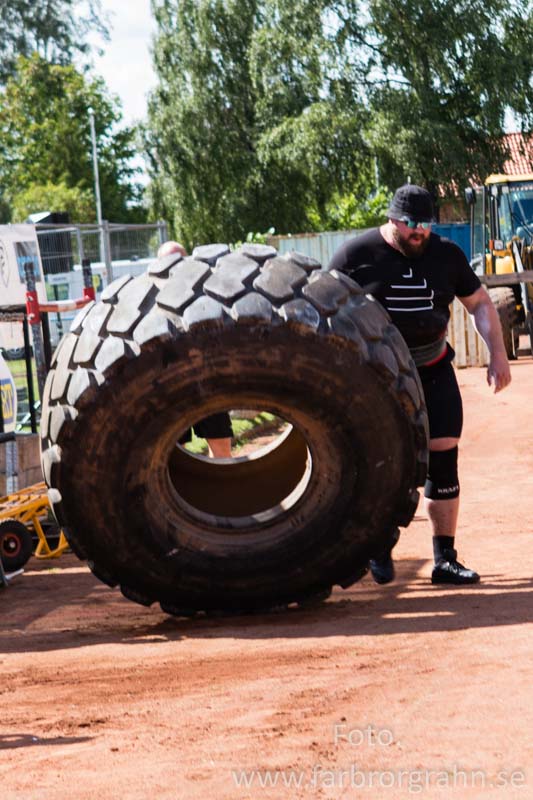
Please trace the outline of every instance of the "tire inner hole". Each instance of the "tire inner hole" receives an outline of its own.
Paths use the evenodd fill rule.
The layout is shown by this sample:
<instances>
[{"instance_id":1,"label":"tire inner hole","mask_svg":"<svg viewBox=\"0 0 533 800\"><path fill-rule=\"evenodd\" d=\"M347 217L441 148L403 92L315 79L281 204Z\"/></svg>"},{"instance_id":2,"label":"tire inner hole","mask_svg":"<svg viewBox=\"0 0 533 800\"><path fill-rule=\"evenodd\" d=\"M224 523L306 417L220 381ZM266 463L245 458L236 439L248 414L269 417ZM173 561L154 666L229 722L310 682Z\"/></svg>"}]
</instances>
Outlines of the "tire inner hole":
<instances>
[{"instance_id":1,"label":"tire inner hole","mask_svg":"<svg viewBox=\"0 0 533 800\"><path fill-rule=\"evenodd\" d=\"M245 410L229 411L234 435L231 441L231 457L217 458L207 453L217 452L217 444L207 436L208 451L204 442L193 436L190 441L185 441L182 435L172 451L168 463L169 477L181 503L192 513L230 518L239 518L262 515L274 518L290 509L303 495L310 481L312 466L310 450L302 432L286 420L267 411ZM241 423L247 419L251 424L247 426Z\"/></svg>"}]
</instances>

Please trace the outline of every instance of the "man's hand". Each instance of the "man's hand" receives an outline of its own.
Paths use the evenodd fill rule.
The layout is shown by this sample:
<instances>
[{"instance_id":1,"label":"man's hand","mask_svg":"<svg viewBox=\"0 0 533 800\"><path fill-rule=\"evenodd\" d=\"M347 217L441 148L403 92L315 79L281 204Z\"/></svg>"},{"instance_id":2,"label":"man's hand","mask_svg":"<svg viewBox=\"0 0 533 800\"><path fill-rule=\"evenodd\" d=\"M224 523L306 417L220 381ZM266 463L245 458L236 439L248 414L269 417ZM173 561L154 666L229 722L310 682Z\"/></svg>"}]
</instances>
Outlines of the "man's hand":
<instances>
[{"instance_id":1,"label":"man's hand","mask_svg":"<svg viewBox=\"0 0 533 800\"><path fill-rule=\"evenodd\" d=\"M511 381L511 373L508 360L505 352L499 352L491 356L489 365L487 371L487 384L494 387L494 394L507 387Z\"/></svg>"},{"instance_id":2,"label":"man's hand","mask_svg":"<svg viewBox=\"0 0 533 800\"><path fill-rule=\"evenodd\" d=\"M490 360L487 372L487 384L494 387L494 393L501 391L511 382L511 373L505 348L498 314L485 288L480 286L472 295L459 299L473 318L475 328L487 345L490 355Z\"/></svg>"}]
</instances>

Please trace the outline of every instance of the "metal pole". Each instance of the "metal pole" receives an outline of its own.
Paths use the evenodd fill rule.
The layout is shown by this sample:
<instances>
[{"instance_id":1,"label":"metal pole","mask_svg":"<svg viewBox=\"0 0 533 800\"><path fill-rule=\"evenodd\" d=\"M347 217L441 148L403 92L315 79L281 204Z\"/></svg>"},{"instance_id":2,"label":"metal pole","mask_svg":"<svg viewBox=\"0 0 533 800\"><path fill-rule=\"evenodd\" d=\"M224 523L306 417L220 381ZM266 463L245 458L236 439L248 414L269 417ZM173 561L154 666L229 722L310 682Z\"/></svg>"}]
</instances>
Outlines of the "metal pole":
<instances>
[{"instance_id":1,"label":"metal pole","mask_svg":"<svg viewBox=\"0 0 533 800\"><path fill-rule=\"evenodd\" d=\"M81 263L82 263L85 256L82 237L81 232L79 227L76 227L76 235L78 247L80 264Z\"/></svg>"},{"instance_id":2,"label":"metal pole","mask_svg":"<svg viewBox=\"0 0 533 800\"><path fill-rule=\"evenodd\" d=\"M60 312L56 312L56 319L57 333L59 338L62 338L63 334L63 323ZM59 302L59 292L58 287L55 283L53 286L54 299Z\"/></svg>"},{"instance_id":3,"label":"metal pole","mask_svg":"<svg viewBox=\"0 0 533 800\"><path fill-rule=\"evenodd\" d=\"M92 271L90 259L84 258L82 261L83 287L83 296L91 300L95 301L95 289L93 284L92 275Z\"/></svg>"},{"instance_id":4,"label":"metal pole","mask_svg":"<svg viewBox=\"0 0 533 800\"><path fill-rule=\"evenodd\" d=\"M37 433L37 424L35 408L35 399L33 381L33 376L31 352L31 346L29 332L29 327L27 314L25 314L23 321L23 329L25 356L26 374L31 429L32 433Z\"/></svg>"},{"instance_id":5,"label":"metal pole","mask_svg":"<svg viewBox=\"0 0 533 800\"><path fill-rule=\"evenodd\" d=\"M0 443L4 445L5 461L5 471L6 479L5 494L10 495L17 491L18 487L18 459L17 438L15 432L5 433L0 434ZM0 578L4 580L4 585L7 585L6 575L4 571L0 568ZM3 585L0 580L0 586Z\"/></svg>"},{"instance_id":6,"label":"metal pole","mask_svg":"<svg viewBox=\"0 0 533 800\"><path fill-rule=\"evenodd\" d=\"M45 360L46 370L46 374L50 370L52 354L50 329L48 312L42 312L41 318Z\"/></svg>"},{"instance_id":7,"label":"metal pole","mask_svg":"<svg viewBox=\"0 0 533 800\"><path fill-rule=\"evenodd\" d=\"M104 259L106 268L107 282L108 284L113 282L114 278L112 262L111 246L111 242L109 224L105 219L102 224L102 235Z\"/></svg>"},{"instance_id":8,"label":"metal pole","mask_svg":"<svg viewBox=\"0 0 533 800\"><path fill-rule=\"evenodd\" d=\"M95 117L93 108L88 108L92 147L92 155L95 191L96 209L97 221L100 233L100 261L105 262L105 248L102 227L102 216L101 199L99 177L97 150L96 134L95 129Z\"/></svg>"},{"instance_id":9,"label":"metal pole","mask_svg":"<svg viewBox=\"0 0 533 800\"><path fill-rule=\"evenodd\" d=\"M24 268L26 283L26 302L28 319L32 329L33 348L36 366L37 378L40 398L42 401L45 380L46 378L46 360L41 325L40 311L36 288L34 266L32 260L24 263Z\"/></svg>"},{"instance_id":10,"label":"metal pole","mask_svg":"<svg viewBox=\"0 0 533 800\"><path fill-rule=\"evenodd\" d=\"M168 234L167 225L165 221L160 220L157 224L159 236L159 244L161 245L168 240Z\"/></svg>"}]
</instances>

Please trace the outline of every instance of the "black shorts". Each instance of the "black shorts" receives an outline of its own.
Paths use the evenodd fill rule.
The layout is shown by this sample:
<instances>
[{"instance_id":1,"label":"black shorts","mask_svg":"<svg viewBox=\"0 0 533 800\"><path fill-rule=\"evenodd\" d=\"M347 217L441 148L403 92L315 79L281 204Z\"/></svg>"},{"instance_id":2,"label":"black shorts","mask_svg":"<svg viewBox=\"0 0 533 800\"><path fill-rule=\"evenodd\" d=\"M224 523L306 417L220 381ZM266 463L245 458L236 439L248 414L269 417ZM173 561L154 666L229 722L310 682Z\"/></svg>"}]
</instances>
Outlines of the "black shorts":
<instances>
[{"instance_id":1,"label":"black shorts","mask_svg":"<svg viewBox=\"0 0 533 800\"><path fill-rule=\"evenodd\" d=\"M461 395L452 363L455 353L449 344L445 358L430 367L419 367L418 370L422 383L428 414L430 434L430 439L448 437L460 438L463 425L463 411Z\"/></svg>"},{"instance_id":2,"label":"black shorts","mask_svg":"<svg viewBox=\"0 0 533 800\"><path fill-rule=\"evenodd\" d=\"M231 438L233 433L230 416L228 412L220 412L203 419L194 425L192 429L188 429L179 440L179 444L190 442L192 437L191 430L194 430L197 437L208 439L216 439Z\"/></svg>"}]
</instances>

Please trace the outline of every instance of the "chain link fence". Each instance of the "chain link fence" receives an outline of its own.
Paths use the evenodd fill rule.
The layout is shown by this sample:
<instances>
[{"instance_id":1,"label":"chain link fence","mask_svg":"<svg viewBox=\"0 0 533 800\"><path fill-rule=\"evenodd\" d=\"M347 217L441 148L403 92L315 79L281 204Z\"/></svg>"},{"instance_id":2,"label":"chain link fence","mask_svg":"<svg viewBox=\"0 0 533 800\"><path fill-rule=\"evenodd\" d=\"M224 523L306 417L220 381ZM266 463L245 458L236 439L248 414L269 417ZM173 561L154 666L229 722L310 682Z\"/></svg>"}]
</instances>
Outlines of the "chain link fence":
<instances>
[{"instance_id":1,"label":"chain link fence","mask_svg":"<svg viewBox=\"0 0 533 800\"><path fill-rule=\"evenodd\" d=\"M128 274L135 276L144 272L150 261L154 258L161 243L167 240L167 225L163 222L141 225L117 224L104 221L101 225L36 223L36 229L48 300L55 301L72 300L82 296L83 282L81 266L83 259L89 259L92 267L94 288L98 297L104 288L116 278ZM68 311L61 313L49 313L49 320L52 345L56 345L63 334L68 331L77 312Z\"/></svg>"},{"instance_id":2,"label":"chain link fence","mask_svg":"<svg viewBox=\"0 0 533 800\"><path fill-rule=\"evenodd\" d=\"M83 295L83 275L81 267L83 259L89 259L92 266L94 287L97 298L108 283L126 274L137 275L145 271L149 262L154 258L161 243L168 239L165 222L141 225L116 224L104 222L100 225L35 223L48 300L52 301L75 300ZM38 389L31 331L25 336L23 330L24 312L0 313L0 349L8 363L15 382L18 401L17 408L17 429L27 430L30 425L34 431L39 412ZM63 335L68 332L77 310L49 312L47 316L51 347L55 348ZM27 377L26 356L31 364L32 378ZM2 387L2 401L6 391Z\"/></svg>"},{"instance_id":3,"label":"chain link fence","mask_svg":"<svg viewBox=\"0 0 533 800\"><path fill-rule=\"evenodd\" d=\"M114 280L114 266L116 262L134 262L155 257L159 245L167 239L167 228L165 222L158 222L153 224L133 225L109 223L104 221L100 226L95 224L88 225L76 224L63 225L51 224L36 224L36 228L43 269L45 276L67 273L81 265L82 259L87 258L94 264L105 266L107 282Z\"/></svg>"}]
</instances>

